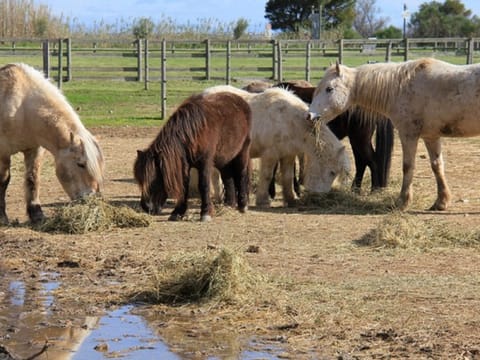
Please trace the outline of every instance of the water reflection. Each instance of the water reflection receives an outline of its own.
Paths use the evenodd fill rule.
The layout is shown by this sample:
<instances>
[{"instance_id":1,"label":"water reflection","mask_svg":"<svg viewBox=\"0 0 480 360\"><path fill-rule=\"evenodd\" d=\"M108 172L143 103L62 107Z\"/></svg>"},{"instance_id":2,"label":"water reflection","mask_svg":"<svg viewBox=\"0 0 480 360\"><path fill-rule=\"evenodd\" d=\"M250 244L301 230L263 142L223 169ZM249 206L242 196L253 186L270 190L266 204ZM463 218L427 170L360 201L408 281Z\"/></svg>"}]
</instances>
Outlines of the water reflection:
<instances>
[{"instance_id":1,"label":"water reflection","mask_svg":"<svg viewBox=\"0 0 480 360\"><path fill-rule=\"evenodd\" d=\"M111 312L105 316L101 318L98 325L85 340L73 358L78 360L85 359L91 360L118 357L125 359L154 359L177 360L181 358L170 351L166 345L154 334L141 317L129 313L133 306L125 306Z\"/></svg>"},{"instance_id":2,"label":"water reflection","mask_svg":"<svg viewBox=\"0 0 480 360\"><path fill-rule=\"evenodd\" d=\"M40 351L48 339L48 350L34 359L65 359L88 360L117 358L128 359L243 359L247 360L262 359L279 359L275 354L281 354L281 349L241 338L237 335L214 326L199 330L192 331L192 319L175 319L175 325L165 328L158 325L168 320L138 307L130 305L109 312L100 318L96 317L86 317L82 319L59 319L55 311L55 290L61 286L59 273L41 273L25 281L4 277L0 286L0 345L6 346L16 358L27 358ZM64 326L50 324L70 324Z\"/></svg>"}]
</instances>

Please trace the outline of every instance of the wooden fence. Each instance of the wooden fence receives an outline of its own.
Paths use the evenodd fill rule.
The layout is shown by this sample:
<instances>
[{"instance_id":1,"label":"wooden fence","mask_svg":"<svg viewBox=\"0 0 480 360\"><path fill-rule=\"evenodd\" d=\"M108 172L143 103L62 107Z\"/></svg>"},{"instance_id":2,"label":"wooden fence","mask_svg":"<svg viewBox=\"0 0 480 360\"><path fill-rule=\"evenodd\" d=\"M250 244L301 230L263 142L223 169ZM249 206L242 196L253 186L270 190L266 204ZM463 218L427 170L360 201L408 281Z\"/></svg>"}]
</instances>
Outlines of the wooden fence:
<instances>
[{"instance_id":1,"label":"wooden fence","mask_svg":"<svg viewBox=\"0 0 480 360\"><path fill-rule=\"evenodd\" d=\"M356 66L367 62L400 61L427 56L431 56L457 63L469 64L480 60L480 38L409 38L407 39L363 39L349 40L345 39L335 42L328 42L316 40L217 40L209 39L201 41L131 40L133 41L56 39L52 40L26 39L0 39L0 57L6 62L23 61L43 70L46 76L57 82L60 88L64 81L86 80L103 81L133 81L142 82L146 90L153 81L161 84L162 117L165 117L167 86L168 81L179 80L215 80L229 84L235 81L247 81L253 79L267 79L273 81L292 79L318 80L327 66L336 61L352 66Z\"/></svg>"}]
</instances>

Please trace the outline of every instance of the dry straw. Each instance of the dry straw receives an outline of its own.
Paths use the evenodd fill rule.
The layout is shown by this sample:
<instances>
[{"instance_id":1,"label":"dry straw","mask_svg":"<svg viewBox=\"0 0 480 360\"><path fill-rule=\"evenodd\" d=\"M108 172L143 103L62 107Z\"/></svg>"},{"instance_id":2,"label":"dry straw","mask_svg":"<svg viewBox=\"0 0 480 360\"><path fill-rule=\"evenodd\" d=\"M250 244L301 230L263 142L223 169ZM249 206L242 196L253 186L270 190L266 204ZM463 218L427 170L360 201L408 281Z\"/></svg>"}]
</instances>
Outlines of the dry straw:
<instances>
[{"instance_id":1,"label":"dry straw","mask_svg":"<svg viewBox=\"0 0 480 360\"><path fill-rule=\"evenodd\" d=\"M394 212L383 219L378 226L358 241L358 244L380 248L425 249L439 247L480 247L480 234L476 231L466 231L455 225L447 222L436 219L426 219L419 216L401 212Z\"/></svg>"},{"instance_id":2,"label":"dry straw","mask_svg":"<svg viewBox=\"0 0 480 360\"><path fill-rule=\"evenodd\" d=\"M259 275L254 274L244 258L230 250L222 249L217 252L211 250L186 254L182 253L173 257L160 268L155 270L148 290L134 295L134 299L151 303L180 304L213 300L230 302L239 300L250 293L252 289L257 287L261 279Z\"/></svg>"},{"instance_id":3,"label":"dry straw","mask_svg":"<svg viewBox=\"0 0 480 360\"><path fill-rule=\"evenodd\" d=\"M134 209L124 206L113 206L101 198L92 196L82 200L72 202L64 206L55 209L53 215L40 224L37 229L41 231L55 233L82 234L94 231L101 231L110 229L114 227L126 228L135 227L148 227L151 222L150 215L137 213Z\"/></svg>"}]
</instances>

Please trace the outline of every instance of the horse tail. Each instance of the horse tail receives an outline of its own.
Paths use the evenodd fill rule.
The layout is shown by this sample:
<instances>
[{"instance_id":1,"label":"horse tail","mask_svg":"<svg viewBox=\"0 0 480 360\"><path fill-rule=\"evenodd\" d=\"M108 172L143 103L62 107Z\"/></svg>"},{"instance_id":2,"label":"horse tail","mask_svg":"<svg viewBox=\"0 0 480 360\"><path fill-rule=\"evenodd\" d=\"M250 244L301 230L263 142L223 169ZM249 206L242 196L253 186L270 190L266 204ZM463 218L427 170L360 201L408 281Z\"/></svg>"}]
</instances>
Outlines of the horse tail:
<instances>
[{"instance_id":1,"label":"horse tail","mask_svg":"<svg viewBox=\"0 0 480 360\"><path fill-rule=\"evenodd\" d=\"M378 181L379 187L387 187L389 179L394 141L394 132L393 125L390 119L385 118L377 120L376 135L376 140L375 161L377 165L378 175Z\"/></svg>"}]
</instances>

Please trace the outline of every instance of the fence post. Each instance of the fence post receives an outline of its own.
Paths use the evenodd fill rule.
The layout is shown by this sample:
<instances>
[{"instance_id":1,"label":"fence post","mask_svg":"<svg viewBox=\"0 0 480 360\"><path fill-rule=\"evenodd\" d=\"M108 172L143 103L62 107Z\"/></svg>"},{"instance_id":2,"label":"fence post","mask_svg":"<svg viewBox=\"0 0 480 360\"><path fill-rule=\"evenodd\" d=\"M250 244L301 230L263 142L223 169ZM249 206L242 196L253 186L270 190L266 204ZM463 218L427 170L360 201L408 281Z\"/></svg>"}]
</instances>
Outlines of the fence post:
<instances>
[{"instance_id":1,"label":"fence post","mask_svg":"<svg viewBox=\"0 0 480 360\"><path fill-rule=\"evenodd\" d=\"M389 41L386 48L386 53L385 60L386 62L390 62L391 61L392 45L392 41Z\"/></svg>"},{"instance_id":2,"label":"fence post","mask_svg":"<svg viewBox=\"0 0 480 360\"><path fill-rule=\"evenodd\" d=\"M66 58L67 64L67 70L66 81L70 82L72 79L72 69L71 62L72 58L71 49L71 39L69 38L65 39L65 40L67 48L66 50L67 54L67 60Z\"/></svg>"},{"instance_id":3,"label":"fence post","mask_svg":"<svg viewBox=\"0 0 480 360\"><path fill-rule=\"evenodd\" d=\"M231 81L231 40L229 40L227 41L226 60L226 84L229 85L230 85Z\"/></svg>"},{"instance_id":4,"label":"fence post","mask_svg":"<svg viewBox=\"0 0 480 360\"><path fill-rule=\"evenodd\" d=\"M58 78L57 82L59 90L60 89L62 88L63 76L62 72L63 68L62 60L63 54L63 39L58 39Z\"/></svg>"},{"instance_id":5,"label":"fence post","mask_svg":"<svg viewBox=\"0 0 480 360\"><path fill-rule=\"evenodd\" d=\"M305 79L306 81L310 82L311 74L310 75L311 63L311 41L308 41L306 45L306 60Z\"/></svg>"},{"instance_id":6,"label":"fence post","mask_svg":"<svg viewBox=\"0 0 480 360\"><path fill-rule=\"evenodd\" d=\"M473 64L474 45L474 41L473 38L469 38L468 40L467 38L467 64Z\"/></svg>"},{"instance_id":7,"label":"fence post","mask_svg":"<svg viewBox=\"0 0 480 360\"><path fill-rule=\"evenodd\" d=\"M136 41L137 53L137 80L139 83L142 79L142 42L140 38L139 37Z\"/></svg>"},{"instance_id":8,"label":"fence post","mask_svg":"<svg viewBox=\"0 0 480 360\"><path fill-rule=\"evenodd\" d=\"M149 86L149 59L148 52L149 50L148 39L145 38L144 41L144 63L145 67L144 72L144 89L147 90L148 90Z\"/></svg>"},{"instance_id":9,"label":"fence post","mask_svg":"<svg viewBox=\"0 0 480 360\"><path fill-rule=\"evenodd\" d=\"M344 39L340 39L339 44L339 53L338 60L340 64L343 64L343 55L344 43Z\"/></svg>"},{"instance_id":10,"label":"fence post","mask_svg":"<svg viewBox=\"0 0 480 360\"><path fill-rule=\"evenodd\" d=\"M167 62L166 53L166 40L164 39L162 40L161 51L161 118L164 119L166 118L166 97L167 99L166 86L167 81L166 78L166 60Z\"/></svg>"},{"instance_id":11,"label":"fence post","mask_svg":"<svg viewBox=\"0 0 480 360\"><path fill-rule=\"evenodd\" d=\"M409 56L408 57L409 47L409 39L405 37L404 40L404 45L405 49L404 56L404 61L407 61Z\"/></svg>"},{"instance_id":12,"label":"fence post","mask_svg":"<svg viewBox=\"0 0 480 360\"><path fill-rule=\"evenodd\" d=\"M272 46L272 78L273 80L277 80L278 79L277 72L278 67L277 64L278 64L277 47L276 40L272 40L271 42Z\"/></svg>"},{"instance_id":13,"label":"fence post","mask_svg":"<svg viewBox=\"0 0 480 360\"><path fill-rule=\"evenodd\" d=\"M49 41L44 39L42 47L43 59L43 71L46 78L50 78L50 59L49 55L50 51L49 46Z\"/></svg>"},{"instance_id":14,"label":"fence post","mask_svg":"<svg viewBox=\"0 0 480 360\"><path fill-rule=\"evenodd\" d=\"M278 41L277 44L277 55L278 61L277 66L278 64L277 77L278 75L277 81L281 82L282 80L283 82L283 75L282 52L282 48L281 41Z\"/></svg>"},{"instance_id":15,"label":"fence post","mask_svg":"<svg viewBox=\"0 0 480 360\"><path fill-rule=\"evenodd\" d=\"M206 80L210 80L210 72L211 56L210 43L210 39L206 39L205 42L205 58L206 76Z\"/></svg>"}]
</instances>

